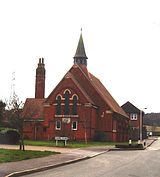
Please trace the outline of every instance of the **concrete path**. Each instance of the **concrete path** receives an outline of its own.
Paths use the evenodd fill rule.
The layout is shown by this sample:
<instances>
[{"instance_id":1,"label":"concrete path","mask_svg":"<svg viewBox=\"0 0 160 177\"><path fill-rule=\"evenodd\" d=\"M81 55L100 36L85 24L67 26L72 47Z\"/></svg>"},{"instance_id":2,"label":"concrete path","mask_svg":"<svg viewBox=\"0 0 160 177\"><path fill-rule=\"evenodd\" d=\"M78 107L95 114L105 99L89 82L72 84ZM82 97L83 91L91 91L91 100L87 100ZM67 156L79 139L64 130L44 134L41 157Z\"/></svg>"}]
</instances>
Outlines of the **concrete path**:
<instances>
[{"instance_id":1,"label":"concrete path","mask_svg":"<svg viewBox=\"0 0 160 177\"><path fill-rule=\"evenodd\" d=\"M83 160L94 157L98 155L107 152L110 148L114 148L110 146L108 146L92 147L75 149L67 148L53 147L33 146L25 146L26 151L27 150L37 150L46 151L44 150L50 151L54 151L59 152L62 154L52 155L47 157L31 159L29 160L25 160L17 162L1 163L0 166L0 177L9 177L18 176L31 173L49 169L75 162L82 160ZM9 149L17 149L20 147L17 145L1 145L0 143L0 148ZM147 146L148 146L156 139L149 139L145 141Z\"/></svg>"},{"instance_id":2,"label":"concrete path","mask_svg":"<svg viewBox=\"0 0 160 177\"><path fill-rule=\"evenodd\" d=\"M29 160L25 160L17 162L13 162L5 163L0 164L0 177L19 176L21 175L19 174L26 174L44 170L71 163L90 158L108 151L109 149L109 147L98 147L78 149L65 148L51 147L30 146L29 146L25 146L25 149L28 150L39 150L43 151L47 150L48 151L52 151L61 152L61 154L53 155L47 157L31 159ZM0 145L0 148L9 149L17 149L20 147L16 145Z\"/></svg>"}]
</instances>

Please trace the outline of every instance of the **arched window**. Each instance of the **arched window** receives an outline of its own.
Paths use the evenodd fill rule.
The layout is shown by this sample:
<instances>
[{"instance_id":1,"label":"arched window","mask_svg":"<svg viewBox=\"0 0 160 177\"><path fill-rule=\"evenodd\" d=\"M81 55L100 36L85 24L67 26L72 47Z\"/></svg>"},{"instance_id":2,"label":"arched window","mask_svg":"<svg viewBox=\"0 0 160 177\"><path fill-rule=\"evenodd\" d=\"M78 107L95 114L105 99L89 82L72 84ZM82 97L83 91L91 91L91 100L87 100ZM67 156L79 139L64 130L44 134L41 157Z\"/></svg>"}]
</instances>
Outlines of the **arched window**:
<instances>
[{"instance_id":1,"label":"arched window","mask_svg":"<svg viewBox=\"0 0 160 177\"><path fill-rule=\"evenodd\" d=\"M55 126L56 131L57 130L61 130L61 121L59 120L57 120Z\"/></svg>"},{"instance_id":2,"label":"arched window","mask_svg":"<svg viewBox=\"0 0 160 177\"><path fill-rule=\"evenodd\" d=\"M56 113L57 115L61 115L61 96L59 95L56 99L56 104L57 102L56 109Z\"/></svg>"},{"instance_id":3,"label":"arched window","mask_svg":"<svg viewBox=\"0 0 160 177\"><path fill-rule=\"evenodd\" d=\"M64 111L64 115L69 115L69 111L70 113L69 108L69 91L67 90L64 95L65 99L65 106Z\"/></svg>"},{"instance_id":4,"label":"arched window","mask_svg":"<svg viewBox=\"0 0 160 177\"><path fill-rule=\"evenodd\" d=\"M77 115L77 101L78 99L76 95L74 95L73 98L73 102L72 113L73 115Z\"/></svg>"},{"instance_id":5,"label":"arched window","mask_svg":"<svg viewBox=\"0 0 160 177\"><path fill-rule=\"evenodd\" d=\"M78 122L77 121L73 121L72 124L72 130L77 130L78 124Z\"/></svg>"}]
</instances>

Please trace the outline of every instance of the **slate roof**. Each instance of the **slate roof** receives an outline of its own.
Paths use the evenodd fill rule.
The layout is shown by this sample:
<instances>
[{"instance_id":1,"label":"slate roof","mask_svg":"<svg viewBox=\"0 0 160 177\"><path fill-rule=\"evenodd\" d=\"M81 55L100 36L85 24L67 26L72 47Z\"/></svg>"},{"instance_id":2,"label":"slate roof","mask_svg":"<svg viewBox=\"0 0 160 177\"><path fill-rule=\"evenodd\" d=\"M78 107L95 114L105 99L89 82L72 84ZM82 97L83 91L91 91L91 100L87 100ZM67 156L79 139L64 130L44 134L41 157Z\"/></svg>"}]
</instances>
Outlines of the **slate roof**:
<instances>
[{"instance_id":1,"label":"slate roof","mask_svg":"<svg viewBox=\"0 0 160 177\"><path fill-rule=\"evenodd\" d=\"M83 58L87 59L87 58L84 45L82 35L82 33L81 33L77 48L74 58Z\"/></svg>"},{"instance_id":2,"label":"slate roof","mask_svg":"<svg viewBox=\"0 0 160 177\"><path fill-rule=\"evenodd\" d=\"M127 102L121 106L123 110L127 113L138 113L139 115L140 111L138 108L128 101L129 102Z\"/></svg>"}]
</instances>

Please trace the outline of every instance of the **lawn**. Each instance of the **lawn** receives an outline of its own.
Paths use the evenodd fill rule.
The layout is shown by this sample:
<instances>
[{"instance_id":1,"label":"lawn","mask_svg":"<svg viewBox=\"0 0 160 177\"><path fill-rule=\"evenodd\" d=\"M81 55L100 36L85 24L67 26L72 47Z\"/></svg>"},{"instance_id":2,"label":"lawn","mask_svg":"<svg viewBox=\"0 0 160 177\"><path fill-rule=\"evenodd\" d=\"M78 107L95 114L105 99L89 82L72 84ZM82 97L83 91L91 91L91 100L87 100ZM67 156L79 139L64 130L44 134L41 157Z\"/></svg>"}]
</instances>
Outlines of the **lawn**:
<instances>
[{"instance_id":1,"label":"lawn","mask_svg":"<svg viewBox=\"0 0 160 177\"><path fill-rule=\"evenodd\" d=\"M84 142L73 142L69 141L68 140L67 145L66 147L71 148L79 148L98 146L113 146L116 144L113 142L88 142L87 144ZM56 146L56 145L55 141L39 141L25 140L25 145L40 146L47 146L52 147ZM58 143L58 147L64 147L64 145L62 141L59 141Z\"/></svg>"},{"instance_id":2,"label":"lawn","mask_svg":"<svg viewBox=\"0 0 160 177\"><path fill-rule=\"evenodd\" d=\"M43 151L36 151L26 150L24 151L16 150L0 149L0 163L8 162L19 161L29 159L43 157L51 155L57 154L57 152Z\"/></svg>"}]
</instances>

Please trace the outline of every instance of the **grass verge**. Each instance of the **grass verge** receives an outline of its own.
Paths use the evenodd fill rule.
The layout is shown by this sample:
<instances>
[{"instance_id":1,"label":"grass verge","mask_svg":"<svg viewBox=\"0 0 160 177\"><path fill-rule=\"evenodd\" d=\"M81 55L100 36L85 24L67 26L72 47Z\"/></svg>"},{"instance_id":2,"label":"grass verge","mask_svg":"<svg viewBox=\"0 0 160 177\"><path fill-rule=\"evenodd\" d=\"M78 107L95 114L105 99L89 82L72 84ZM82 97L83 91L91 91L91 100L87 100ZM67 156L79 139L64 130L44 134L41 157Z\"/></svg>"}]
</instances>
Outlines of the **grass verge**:
<instances>
[{"instance_id":1,"label":"grass verge","mask_svg":"<svg viewBox=\"0 0 160 177\"><path fill-rule=\"evenodd\" d=\"M113 146L116 144L113 142L88 142L87 144L84 142L73 142L69 141L68 140L67 145L66 147L71 148L82 148L86 147L101 146ZM55 141L37 141L25 140L25 145L40 146L45 146L52 147L56 146ZM64 143L61 141L58 142L58 147L64 147Z\"/></svg>"},{"instance_id":2,"label":"grass verge","mask_svg":"<svg viewBox=\"0 0 160 177\"><path fill-rule=\"evenodd\" d=\"M26 150L24 151L16 150L0 149L0 163L11 162L25 160L35 158L43 157L51 155L57 154L57 152L43 151L36 151Z\"/></svg>"}]
</instances>

